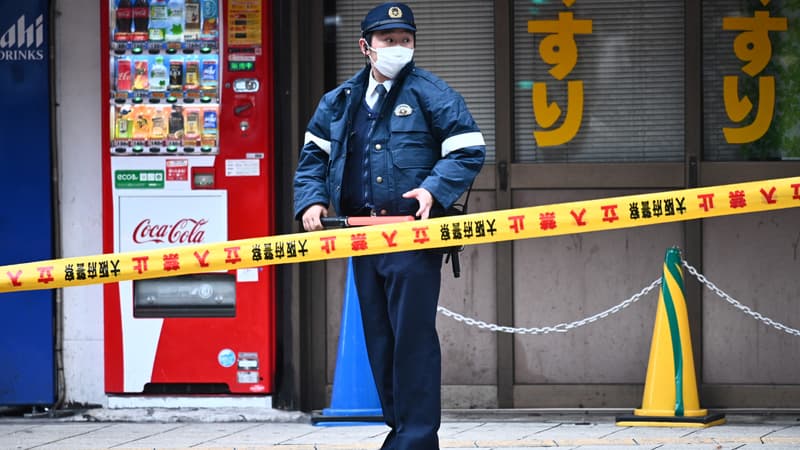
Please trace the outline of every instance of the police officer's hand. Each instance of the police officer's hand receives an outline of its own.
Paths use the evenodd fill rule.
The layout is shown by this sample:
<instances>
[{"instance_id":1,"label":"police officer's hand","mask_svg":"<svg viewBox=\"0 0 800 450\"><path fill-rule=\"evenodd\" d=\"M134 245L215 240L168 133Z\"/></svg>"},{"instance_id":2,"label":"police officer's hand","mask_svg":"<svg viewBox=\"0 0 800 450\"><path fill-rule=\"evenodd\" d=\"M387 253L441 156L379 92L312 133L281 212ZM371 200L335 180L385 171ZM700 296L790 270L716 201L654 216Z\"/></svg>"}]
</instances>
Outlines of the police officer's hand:
<instances>
[{"instance_id":1,"label":"police officer's hand","mask_svg":"<svg viewBox=\"0 0 800 450\"><path fill-rule=\"evenodd\" d=\"M419 208L415 215L421 219L425 219L429 218L431 208L433 205L433 196L429 191L423 188L417 188L403 194L402 198L415 198L419 204Z\"/></svg>"},{"instance_id":2,"label":"police officer's hand","mask_svg":"<svg viewBox=\"0 0 800 450\"><path fill-rule=\"evenodd\" d=\"M328 215L327 209L325 206L318 204L314 204L306 209L302 217L303 228L307 231L314 231L323 229L323 227L320 218Z\"/></svg>"}]
</instances>

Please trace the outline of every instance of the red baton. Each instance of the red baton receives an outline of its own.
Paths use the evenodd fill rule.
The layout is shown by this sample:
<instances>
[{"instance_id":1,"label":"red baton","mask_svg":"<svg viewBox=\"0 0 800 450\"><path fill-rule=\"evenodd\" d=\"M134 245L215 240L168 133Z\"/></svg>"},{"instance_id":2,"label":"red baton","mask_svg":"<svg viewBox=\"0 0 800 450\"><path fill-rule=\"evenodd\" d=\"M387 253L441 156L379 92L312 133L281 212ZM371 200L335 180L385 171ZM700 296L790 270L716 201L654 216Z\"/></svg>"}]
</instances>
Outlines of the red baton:
<instances>
[{"instance_id":1,"label":"red baton","mask_svg":"<svg viewBox=\"0 0 800 450\"><path fill-rule=\"evenodd\" d=\"M321 222L324 228L338 228L375 225L412 221L416 220L414 216L346 216L342 217L325 217L321 218Z\"/></svg>"}]
</instances>

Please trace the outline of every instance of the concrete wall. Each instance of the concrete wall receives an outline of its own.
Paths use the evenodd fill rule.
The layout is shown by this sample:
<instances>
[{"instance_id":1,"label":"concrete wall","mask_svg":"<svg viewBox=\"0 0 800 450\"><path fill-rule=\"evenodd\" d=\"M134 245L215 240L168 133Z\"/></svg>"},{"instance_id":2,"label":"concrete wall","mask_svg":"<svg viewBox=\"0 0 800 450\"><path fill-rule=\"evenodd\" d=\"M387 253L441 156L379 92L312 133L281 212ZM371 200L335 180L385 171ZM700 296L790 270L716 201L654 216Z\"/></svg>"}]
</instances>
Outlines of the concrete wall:
<instances>
[{"instance_id":1,"label":"concrete wall","mask_svg":"<svg viewBox=\"0 0 800 450\"><path fill-rule=\"evenodd\" d=\"M59 167L59 203L61 251L64 257L102 253L101 176L101 129L100 55L98 2L94 0L56 0L55 37L55 76L57 156ZM63 289L64 357L64 370L67 402L105 404L103 377L103 318L102 285Z\"/></svg>"}]
</instances>

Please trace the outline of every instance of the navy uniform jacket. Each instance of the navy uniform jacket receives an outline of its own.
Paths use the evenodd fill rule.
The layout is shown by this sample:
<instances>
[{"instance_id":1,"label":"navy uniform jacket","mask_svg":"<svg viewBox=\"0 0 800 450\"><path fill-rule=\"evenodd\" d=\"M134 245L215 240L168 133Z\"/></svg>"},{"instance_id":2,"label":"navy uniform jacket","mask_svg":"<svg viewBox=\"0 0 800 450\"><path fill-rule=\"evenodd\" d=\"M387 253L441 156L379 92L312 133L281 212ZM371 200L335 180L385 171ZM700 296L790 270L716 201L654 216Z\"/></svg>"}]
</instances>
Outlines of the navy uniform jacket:
<instances>
[{"instance_id":1,"label":"navy uniform jacket","mask_svg":"<svg viewBox=\"0 0 800 450\"><path fill-rule=\"evenodd\" d=\"M413 215L419 207L418 200L401 198L402 193L418 187L426 188L436 200L431 216L439 215L464 193L482 167L485 155L485 145L483 137L461 96L433 74L418 68L411 62L399 74L387 96L369 143L372 198L376 214ZM313 204L332 205L336 211L341 211L341 196L344 170L354 114L363 102L370 69L369 65L352 78L324 95L308 126L294 181L294 213L297 220L307 208Z\"/></svg>"}]
</instances>

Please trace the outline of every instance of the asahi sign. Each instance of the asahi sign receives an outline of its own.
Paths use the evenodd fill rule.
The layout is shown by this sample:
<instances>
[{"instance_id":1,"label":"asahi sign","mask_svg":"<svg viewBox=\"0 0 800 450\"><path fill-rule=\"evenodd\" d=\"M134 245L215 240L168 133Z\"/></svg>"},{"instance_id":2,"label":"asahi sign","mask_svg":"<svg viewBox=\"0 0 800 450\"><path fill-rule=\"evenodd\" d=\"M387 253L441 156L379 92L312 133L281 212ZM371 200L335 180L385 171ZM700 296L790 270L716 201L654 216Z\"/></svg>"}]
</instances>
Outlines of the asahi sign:
<instances>
[{"instance_id":1,"label":"asahi sign","mask_svg":"<svg viewBox=\"0 0 800 450\"><path fill-rule=\"evenodd\" d=\"M21 14L10 26L4 21L0 22L3 31L0 37L0 61L39 61L45 59L45 50L43 46L45 42L44 25L44 15L41 14L34 18L30 17L26 14Z\"/></svg>"},{"instance_id":2,"label":"asahi sign","mask_svg":"<svg viewBox=\"0 0 800 450\"><path fill-rule=\"evenodd\" d=\"M139 251L154 248L220 242L228 240L227 229L227 197L225 191L194 191L156 195L152 191L141 194L119 194L117 213L117 245L120 251Z\"/></svg>"}]
</instances>

